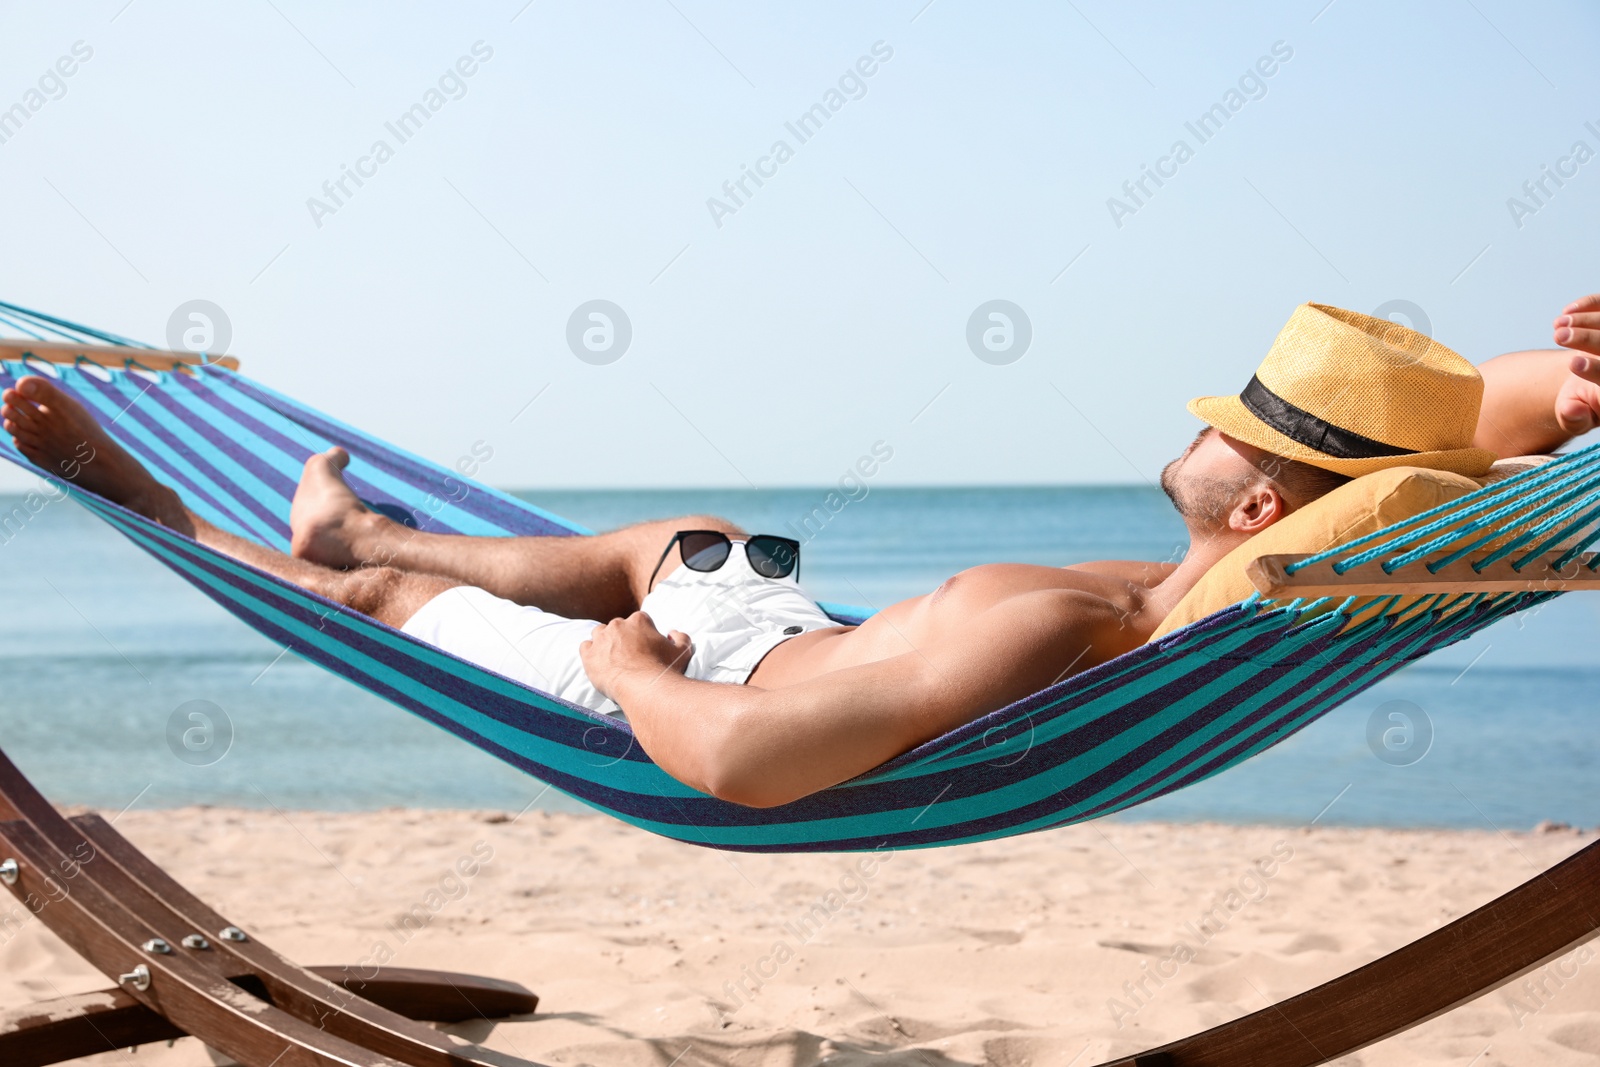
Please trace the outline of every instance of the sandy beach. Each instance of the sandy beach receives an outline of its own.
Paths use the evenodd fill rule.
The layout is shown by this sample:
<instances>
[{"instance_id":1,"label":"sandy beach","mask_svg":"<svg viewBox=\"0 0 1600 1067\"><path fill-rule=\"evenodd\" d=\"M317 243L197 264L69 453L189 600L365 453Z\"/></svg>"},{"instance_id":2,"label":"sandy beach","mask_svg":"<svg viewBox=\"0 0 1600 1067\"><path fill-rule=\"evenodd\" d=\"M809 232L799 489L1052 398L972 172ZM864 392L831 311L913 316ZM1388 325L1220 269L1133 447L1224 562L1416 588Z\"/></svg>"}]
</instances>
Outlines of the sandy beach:
<instances>
[{"instance_id":1,"label":"sandy beach","mask_svg":"<svg viewBox=\"0 0 1600 1067\"><path fill-rule=\"evenodd\" d=\"M393 810L362 814L194 809L124 814L117 826L187 885L269 944L306 964L375 962L476 972L522 982L542 997L537 1015L508 1023L452 1026L458 1035L540 1063L641 1066L896 1063L1070 1067L1136 1051L1256 1009L1363 963L1477 906L1593 840L1579 831L1505 833L1101 823L983 845L883 855L727 855L661 840L597 816ZM1589 1064L1600 1061L1600 974L1582 949L1535 993L1519 983L1341 1062L1352 1064ZM31 919L0 945L0 1003L12 1004L105 986L105 980ZM228 1062L190 1039L81 1062L158 1067Z\"/></svg>"}]
</instances>

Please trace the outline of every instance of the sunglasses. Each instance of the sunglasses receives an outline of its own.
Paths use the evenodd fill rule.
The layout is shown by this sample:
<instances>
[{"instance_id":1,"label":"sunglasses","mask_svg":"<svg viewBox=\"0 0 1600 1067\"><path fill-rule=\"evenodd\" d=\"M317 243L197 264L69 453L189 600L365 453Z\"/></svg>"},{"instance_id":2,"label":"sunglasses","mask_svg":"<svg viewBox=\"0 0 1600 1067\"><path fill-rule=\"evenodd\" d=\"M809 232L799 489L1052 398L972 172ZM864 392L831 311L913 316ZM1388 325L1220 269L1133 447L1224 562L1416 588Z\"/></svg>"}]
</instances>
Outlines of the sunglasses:
<instances>
[{"instance_id":1,"label":"sunglasses","mask_svg":"<svg viewBox=\"0 0 1600 1067\"><path fill-rule=\"evenodd\" d=\"M704 573L716 571L723 566L731 554L733 542L729 536L719 531L689 530L675 533L652 572L646 591L652 588L656 577L674 547L679 547L683 564L692 570ZM800 544L794 539L762 534L749 537L744 543L746 556L752 569L760 576L775 579L797 574Z\"/></svg>"}]
</instances>

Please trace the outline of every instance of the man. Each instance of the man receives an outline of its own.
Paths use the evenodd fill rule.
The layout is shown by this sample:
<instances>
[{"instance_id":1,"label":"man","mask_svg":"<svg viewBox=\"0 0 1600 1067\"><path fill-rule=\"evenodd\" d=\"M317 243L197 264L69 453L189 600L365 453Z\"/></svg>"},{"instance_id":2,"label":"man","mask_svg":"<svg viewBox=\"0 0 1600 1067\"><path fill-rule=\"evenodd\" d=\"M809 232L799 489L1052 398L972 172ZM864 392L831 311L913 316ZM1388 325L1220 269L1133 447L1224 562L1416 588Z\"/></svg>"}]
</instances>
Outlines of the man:
<instances>
[{"instance_id":1,"label":"man","mask_svg":"<svg viewBox=\"0 0 1600 1067\"><path fill-rule=\"evenodd\" d=\"M309 458L291 510L291 556L217 529L188 509L113 441L88 412L45 378L26 377L1 397L4 426L32 462L205 544L493 670L596 710L625 709L642 747L662 768L694 788L746 806L776 806L848 779L938 735L1140 645L1211 565L1239 544L1353 476L1401 464L1483 474L1496 455L1545 453L1600 423L1600 358L1551 351L1509 353L1475 369L1448 348L1392 323L1314 304L1298 307L1255 377L1238 397L1201 398L1189 408L1211 424L1162 474L1162 484L1188 527L1191 548L1179 565L1104 560L1061 568L997 563L959 573L930 594L895 604L858 626L838 626L798 589L782 539L747 536L727 521L704 515L647 523L592 537L472 538L411 530L365 508L342 479L347 457L339 448ZM1558 344L1600 357L1600 294L1571 304L1555 324Z\"/></svg>"}]
</instances>

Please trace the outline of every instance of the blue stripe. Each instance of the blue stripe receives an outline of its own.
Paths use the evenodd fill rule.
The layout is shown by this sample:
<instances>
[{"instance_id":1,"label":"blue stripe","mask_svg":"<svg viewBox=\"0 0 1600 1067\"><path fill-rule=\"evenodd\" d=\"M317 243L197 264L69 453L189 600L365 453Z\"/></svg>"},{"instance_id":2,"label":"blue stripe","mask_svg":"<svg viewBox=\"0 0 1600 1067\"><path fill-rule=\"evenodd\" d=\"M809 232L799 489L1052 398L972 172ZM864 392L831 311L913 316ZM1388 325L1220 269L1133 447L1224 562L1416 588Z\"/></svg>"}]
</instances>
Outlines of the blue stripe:
<instances>
[{"instance_id":1,"label":"blue stripe","mask_svg":"<svg viewBox=\"0 0 1600 1067\"><path fill-rule=\"evenodd\" d=\"M1405 617L1384 606L1370 623L1349 624L1355 605L1321 601L1270 606L1254 598L945 734L858 778L778 809L750 809L705 796L674 780L646 757L625 722L587 711L488 672L71 486L72 494L142 548L252 627L296 652L568 794L641 828L691 843L742 851L807 851L929 847L1037 831L1118 811L1209 777L1279 742L1411 659L1457 641L1514 611L1558 594L1443 601ZM210 521L267 543L281 543L299 467L309 453L339 442L361 460L351 483L367 498L416 510L455 483L468 488L464 500L439 504L440 526L510 534L571 534L579 528L320 415L232 373L206 368L197 377L168 373L135 399L143 380L69 372L63 380L107 419L119 416L111 431ZM856 610L830 604L835 617L859 620ZM29 466L11 447L0 447L5 458Z\"/></svg>"},{"instance_id":2,"label":"blue stripe","mask_svg":"<svg viewBox=\"0 0 1600 1067\"><path fill-rule=\"evenodd\" d=\"M354 454L359 452L388 467L410 484L433 491L434 487L443 488L445 478L458 479L471 485L473 506L464 509L510 533L529 535L586 534L590 531L510 495L464 478L432 462L374 438L355 428L314 411L285 396L235 373L212 369L213 376L245 395L255 397L280 409L295 411L295 421L345 445Z\"/></svg>"}]
</instances>

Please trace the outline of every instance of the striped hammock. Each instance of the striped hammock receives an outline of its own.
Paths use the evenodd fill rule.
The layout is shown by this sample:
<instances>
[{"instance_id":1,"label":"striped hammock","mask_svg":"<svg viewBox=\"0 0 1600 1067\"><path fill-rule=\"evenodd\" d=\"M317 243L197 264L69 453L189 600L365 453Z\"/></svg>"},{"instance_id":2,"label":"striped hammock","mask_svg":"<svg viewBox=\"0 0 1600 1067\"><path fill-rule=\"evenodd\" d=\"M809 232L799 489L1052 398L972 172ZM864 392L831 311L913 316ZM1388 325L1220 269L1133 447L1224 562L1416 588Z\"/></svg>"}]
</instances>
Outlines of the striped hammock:
<instances>
[{"instance_id":1,"label":"striped hammock","mask_svg":"<svg viewBox=\"0 0 1600 1067\"><path fill-rule=\"evenodd\" d=\"M1275 601L1256 596L934 739L851 781L780 807L754 810L701 794L666 774L641 750L626 722L588 711L474 666L375 621L176 534L92 493L67 485L72 496L231 613L276 643L429 721L574 798L647 831L712 848L760 853L943 846L1053 828L1117 812L1210 777L1272 747L1405 664L1478 632L1501 618L1560 594L1551 591ZM588 532L546 511L363 433L216 364L152 370L119 352L120 366L59 362L65 346L131 345L126 340L0 303L0 318L24 343L5 342L0 386L29 373L53 376L194 511L223 529L283 551L289 547L289 505L305 459L337 443L351 454L347 482L370 505L431 531L484 536L574 536ZM1529 560L1560 547L1572 558L1600 537L1600 445L1569 454L1313 559L1338 569L1378 561L1419 571L1461 558ZM0 433L0 455L37 472ZM858 621L862 613L829 605L840 622Z\"/></svg>"}]
</instances>

